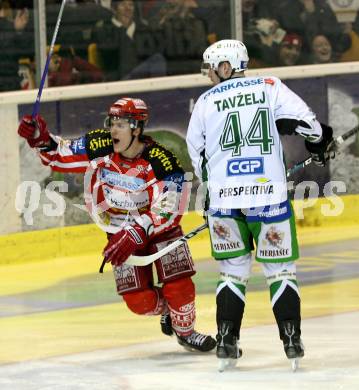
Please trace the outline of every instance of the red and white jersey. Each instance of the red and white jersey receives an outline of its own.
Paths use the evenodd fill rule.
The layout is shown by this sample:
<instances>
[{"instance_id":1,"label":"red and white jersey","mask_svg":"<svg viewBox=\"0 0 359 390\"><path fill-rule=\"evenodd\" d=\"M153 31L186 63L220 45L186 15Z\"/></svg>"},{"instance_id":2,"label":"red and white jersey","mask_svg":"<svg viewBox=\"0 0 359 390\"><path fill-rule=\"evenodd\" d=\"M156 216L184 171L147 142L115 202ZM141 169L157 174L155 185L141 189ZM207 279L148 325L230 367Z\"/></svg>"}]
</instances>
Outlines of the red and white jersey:
<instances>
[{"instance_id":1,"label":"red and white jersey","mask_svg":"<svg viewBox=\"0 0 359 390\"><path fill-rule=\"evenodd\" d=\"M187 195L184 189L184 172L177 158L168 150L147 136L144 141L145 147L142 153L134 159L128 159L113 151L110 133L104 130L95 130L80 138L70 141L52 135L52 146L46 150L39 150L40 158L45 165L50 166L52 170L67 173L85 173L85 203L96 223L100 224L102 229L110 233L115 233L124 225L137 223L145 229L149 236L157 235L178 225L183 211L187 205Z\"/></svg>"}]
</instances>

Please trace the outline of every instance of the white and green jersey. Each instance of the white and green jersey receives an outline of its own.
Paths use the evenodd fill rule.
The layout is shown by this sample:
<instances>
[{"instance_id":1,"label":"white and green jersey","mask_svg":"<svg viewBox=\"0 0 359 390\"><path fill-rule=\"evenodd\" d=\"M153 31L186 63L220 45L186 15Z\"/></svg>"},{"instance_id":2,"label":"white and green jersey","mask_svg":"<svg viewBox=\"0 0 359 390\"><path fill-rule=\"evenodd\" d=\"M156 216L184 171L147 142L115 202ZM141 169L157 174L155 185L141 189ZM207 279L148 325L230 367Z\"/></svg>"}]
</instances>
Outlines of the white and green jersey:
<instances>
[{"instance_id":1,"label":"white and green jersey","mask_svg":"<svg viewBox=\"0 0 359 390\"><path fill-rule=\"evenodd\" d=\"M322 129L314 114L302 99L287 87L277 77L244 77L230 79L215 86L200 96L194 107L187 133L187 143L190 156L197 176L204 181L208 181L210 208L236 209L278 204L287 199L286 176L282 145L276 124L276 120L287 119L298 122L295 132L304 136L314 143L321 140Z\"/></svg>"}]
</instances>

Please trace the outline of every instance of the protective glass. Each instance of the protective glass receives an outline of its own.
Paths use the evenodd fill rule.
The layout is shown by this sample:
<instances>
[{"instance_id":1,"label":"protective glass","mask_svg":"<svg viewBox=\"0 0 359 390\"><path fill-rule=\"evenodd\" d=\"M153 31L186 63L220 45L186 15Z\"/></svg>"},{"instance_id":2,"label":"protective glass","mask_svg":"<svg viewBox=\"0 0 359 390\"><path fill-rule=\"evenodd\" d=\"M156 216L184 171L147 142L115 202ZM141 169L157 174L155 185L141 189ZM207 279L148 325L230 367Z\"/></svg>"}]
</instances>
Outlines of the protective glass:
<instances>
[{"instance_id":1,"label":"protective glass","mask_svg":"<svg viewBox=\"0 0 359 390\"><path fill-rule=\"evenodd\" d=\"M208 76L210 69L212 69L211 65L208 63L203 62L201 66L201 74L204 76Z\"/></svg>"}]
</instances>

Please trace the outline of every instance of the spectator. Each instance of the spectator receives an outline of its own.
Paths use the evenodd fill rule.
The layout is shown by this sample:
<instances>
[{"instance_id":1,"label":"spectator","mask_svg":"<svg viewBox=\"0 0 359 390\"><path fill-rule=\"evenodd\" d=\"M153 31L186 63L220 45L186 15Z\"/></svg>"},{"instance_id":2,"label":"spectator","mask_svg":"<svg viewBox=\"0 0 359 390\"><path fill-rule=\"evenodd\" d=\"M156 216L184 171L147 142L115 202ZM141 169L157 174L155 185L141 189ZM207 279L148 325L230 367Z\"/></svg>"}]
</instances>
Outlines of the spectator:
<instances>
[{"instance_id":1,"label":"spectator","mask_svg":"<svg viewBox=\"0 0 359 390\"><path fill-rule=\"evenodd\" d=\"M334 13L328 4L326 0L281 0L277 7L272 9L273 16L285 30L297 33L303 37L303 50L309 52L311 48L311 38L317 35L325 35L330 41L335 51L341 53L348 49L351 43L350 38L344 31L343 26L338 22Z\"/></svg>"},{"instance_id":2,"label":"spectator","mask_svg":"<svg viewBox=\"0 0 359 390\"><path fill-rule=\"evenodd\" d=\"M67 47L73 47L77 55L82 58L87 58L87 52L88 46L91 42L91 37L92 31L97 22L101 20L107 21L111 19L112 13L110 10L92 1L68 1L66 4L61 22L61 27L59 30L56 42ZM61 0L50 4L46 4L47 39L49 43L53 35L61 4Z\"/></svg>"},{"instance_id":3,"label":"spectator","mask_svg":"<svg viewBox=\"0 0 359 390\"><path fill-rule=\"evenodd\" d=\"M102 71L94 65L75 55L70 50L66 51L60 49L60 50L52 55L49 66L48 83L50 87L57 86L62 86L80 84L102 82L104 78Z\"/></svg>"},{"instance_id":4,"label":"spectator","mask_svg":"<svg viewBox=\"0 0 359 390\"><path fill-rule=\"evenodd\" d=\"M243 0L242 3L243 27L243 41L245 42L249 52L251 53L250 66L252 68L271 66L276 62L276 56L278 48L278 45L284 37L285 33L276 19L272 17L267 3L261 0Z\"/></svg>"},{"instance_id":5,"label":"spectator","mask_svg":"<svg viewBox=\"0 0 359 390\"><path fill-rule=\"evenodd\" d=\"M134 0L122 0L114 2L113 7L114 15L110 21L106 21L99 23L93 33L93 40L97 45L101 57L103 62L107 80L111 81L123 79L161 76L166 74L166 66L164 58L157 53L156 46L157 47L155 38L146 22L136 17L136 9Z\"/></svg>"},{"instance_id":6,"label":"spectator","mask_svg":"<svg viewBox=\"0 0 359 390\"><path fill-rule=\"evenodd\" d=\"M20 77L20 89L23 90L28 90L33 89L36 87L35 78L35 68L34 70L35 64L28 58L23 58L19 60L19 69L18 73Z\"/></svg>"},{"instance_id":7,"label":"spectator","mask_svg":"<svg viewBox=\"0 0 359 390\"><path fill-rule=\"evenodd\" d=\"M300 64L301 57L302 39L299 35L293 33L291 34L287 34L284 38L279 47L278 66L291 66Z\"/></svg>"},{"instance_id":8,"label":"spectator","mask_svg":"<svg viewBox=\"0 0 359 390\"><path fill-rule=\"evenodd\" d=\"M262 66L290 66L297 65L302 62L301 58L302 38L298 35L294 33L287 33L280 41L276 39L273 41L273 34L267 38L271 39L269 46L262 44L261 52L261 56L262 62L256 61ZM277 32L274 37L279 34Z\"/></svg>"},{"instance_id":9,"label":"spectator","mask_svg":"<svg viewBox=\"0 0 359 390\"><path fill-rule=\"evenodd\" d=\"M170 75L180 74L197 73L202 61L202 54L207 45L207 33L205 23L194 15L193 11L198 5L195 0L167 0L163 2L157 14L152 20L152 25L157 29L158 41L161 45L161 48L167 61L167 73Z\"/></svg>"},{"instance_id":10,"label":"spectator","mask_svg":"<svg viewBox=\"0 0 359 390\"><path fill-rule=\"evenodd\" d=\"M316 35L312 40L311 44L312 52L312 63L316 64L320 64L333 62L336 60L333 56L333 51L331 43L328 38L324 35Z\"/></svg>"},{"instance_id":11,"label":"spectator","mask_svg":"<svg viewBox=\"0 0 359 390\"><path fill-rule=\"evenodd\" d=\"M11 20L12 12L9 1L0 0L0 91L10 91L20 89L20 83L21 79L18 73L19 69L19 59L23 56L28 54L28 50L31 50L32 46L30 43L28 46L28 39L24 31L28 24L29 20L29 12L27 9L17 10L13 20Z\"/></svg>"},{"instance_id":12,"label":"spectator","mask_svg":"<svg viewBox=\"0 0 359 390\"><path fill-rule=\"evenodd\" d=\"M340 58L341 61L358 61L359 59L359 12L357 12L356 18L354 22L353 23L349 23L349 22L344 24L344 31L348 34L350 35L351 40L351 44L350 48L343 53Z\"/></svg>"}]
</instances>

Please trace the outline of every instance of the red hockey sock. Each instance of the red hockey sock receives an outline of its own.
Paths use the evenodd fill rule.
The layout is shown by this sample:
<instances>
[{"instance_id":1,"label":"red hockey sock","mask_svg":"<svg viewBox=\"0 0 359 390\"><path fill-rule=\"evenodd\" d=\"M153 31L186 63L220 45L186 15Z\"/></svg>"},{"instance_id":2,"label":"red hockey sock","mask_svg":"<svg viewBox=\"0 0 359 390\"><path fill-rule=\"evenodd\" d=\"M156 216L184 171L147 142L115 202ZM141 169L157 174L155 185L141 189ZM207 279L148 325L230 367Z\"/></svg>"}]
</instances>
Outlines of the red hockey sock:
<instances>
[{"instance_id":1,"label":"red hockey sock","mask_svg":"<svg viewBox=\"0 0 359 390\"><path fill-rule=\"evenodd\" d=\"M191 278L187 277L187 278L180 279L170 282L164 284L163 291L164 296L167 301L172 323L172 327L178 336L187 336L193 333L195 321L195 288Z\"/></svg>"}]
</instances>

